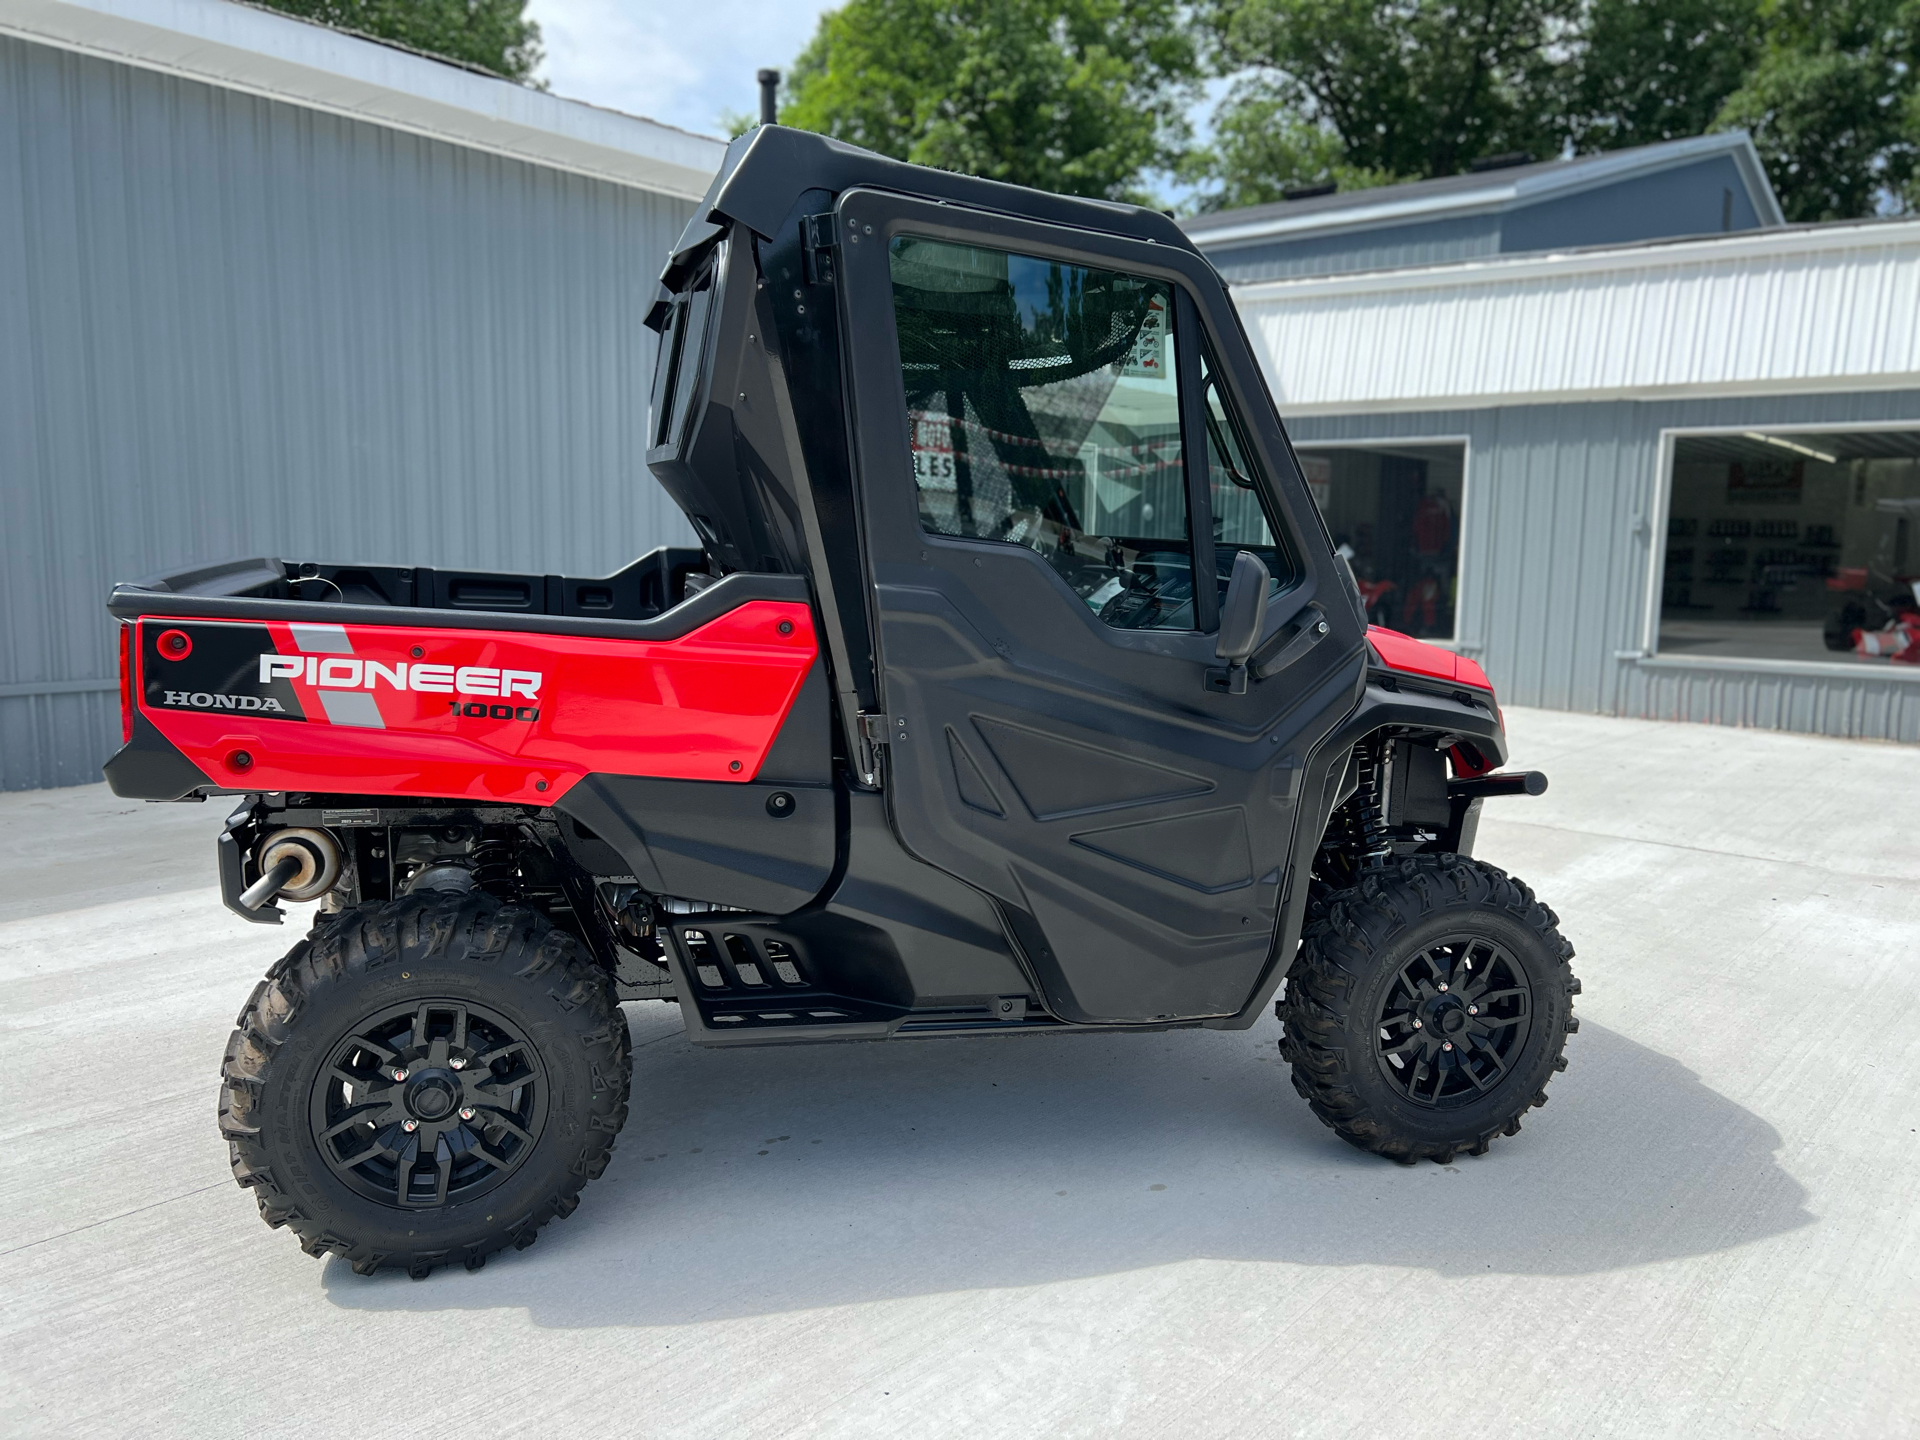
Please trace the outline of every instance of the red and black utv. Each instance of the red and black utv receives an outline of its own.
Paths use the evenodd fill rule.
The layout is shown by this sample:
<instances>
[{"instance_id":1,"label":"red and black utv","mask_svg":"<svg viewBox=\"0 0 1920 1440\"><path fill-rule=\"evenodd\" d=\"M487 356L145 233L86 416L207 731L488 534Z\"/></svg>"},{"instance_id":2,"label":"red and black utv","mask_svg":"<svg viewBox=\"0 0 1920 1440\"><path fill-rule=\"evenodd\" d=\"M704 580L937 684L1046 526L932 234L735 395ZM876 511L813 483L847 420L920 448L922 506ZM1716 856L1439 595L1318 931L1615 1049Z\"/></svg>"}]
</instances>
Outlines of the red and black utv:
<instances>
[{"instance_id":1,"label":"red and black utv","mask_svg":"<svg viewBox=\"0 0 1920 1440\"><path fill-rule=\"evenodd\" d=\"M1538 774L1504 774L1504 723L1482 670L1458 656L1367 625L1358 593L1311 500L1225 286L1164 215L919 169L796 131L766 126L738 140L661 276L648 466L688 516L703 548L659 550L606 579L255 559L114 589L123 640L126 743L105 768L117 794L163 801L241 795L217 845L226 904L247 919L279 923L279 901L319 902L311 928L246 1001L224 1059L219 1116L238 1181L311 1252L415 1273L527 1243L603 1169L627 1112L631 1065L621 999L673 1001L696 1043L722 1045L1250 1026L1277 995L1295 1087L1343 1139L1400 1161L1480 1153L1540 1101L1572 1029L1570 947L1525 886L1469 855L1483 798L1541 792Z\"/></svg>"}]
</instances>

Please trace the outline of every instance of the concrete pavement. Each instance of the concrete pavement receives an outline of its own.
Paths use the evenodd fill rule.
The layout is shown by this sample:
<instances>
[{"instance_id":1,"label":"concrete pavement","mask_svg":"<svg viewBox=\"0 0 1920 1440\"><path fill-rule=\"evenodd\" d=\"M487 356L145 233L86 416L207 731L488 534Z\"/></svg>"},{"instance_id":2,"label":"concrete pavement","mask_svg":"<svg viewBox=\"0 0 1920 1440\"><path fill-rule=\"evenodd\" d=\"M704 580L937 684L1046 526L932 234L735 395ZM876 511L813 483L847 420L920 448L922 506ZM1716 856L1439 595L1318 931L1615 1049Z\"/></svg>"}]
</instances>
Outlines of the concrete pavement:
<instances>
[{"instance_id":1,"label":"concrete pavement","mask_svg":"<svg viewBox=\"0 0 1920 1440\"><path fill-rule=\"evenodd\" d=\"M212 1117L217 1060L237 1007L292 935L229 917L212 888L212 838L226 806L135 806L98 788L0 796L0 1428L17 1435L352 1435L366 1432L688 1436L1883 1436L1920 1431L1920 749L1513 709L1516 760L1553 776L1546 797L1490 803L1479 849L1546 897L1578 950L1583 1026L1548 1105L1483 1159L1403 1169L1351 1150L1320 1126L1288 1086L1271 1017L1249 1032L947 1041L709 1053L688 1045L670 1005L634 1004L635 1104L612 1165L573 1217L478 1272L364 1279L266 1229L230 1178Z\"/></svg>"}]
</instances>

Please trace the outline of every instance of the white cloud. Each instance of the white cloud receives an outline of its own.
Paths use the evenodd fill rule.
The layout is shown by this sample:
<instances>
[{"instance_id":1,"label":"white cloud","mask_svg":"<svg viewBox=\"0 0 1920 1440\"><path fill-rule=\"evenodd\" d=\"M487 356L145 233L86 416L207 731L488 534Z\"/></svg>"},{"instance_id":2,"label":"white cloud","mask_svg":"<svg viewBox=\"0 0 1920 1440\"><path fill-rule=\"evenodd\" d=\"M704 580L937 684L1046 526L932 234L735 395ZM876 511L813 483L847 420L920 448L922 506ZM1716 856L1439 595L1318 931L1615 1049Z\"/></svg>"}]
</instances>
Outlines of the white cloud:
<instances>
[{"instance_id":1,"label":"white cloud","mask_svg":"<svg viewBox=\"0 0 1920 1440\"><path fill-rule=\"evenodd\" d=\"M530 0L526 13L541 26L546 59L540 71L554 93L704 133L721 134L721 112L757 113L756 70L768 66L784 70L813 34L820 13L834 7L830 0L681 0Z\"/></svg>"}]
</instances>

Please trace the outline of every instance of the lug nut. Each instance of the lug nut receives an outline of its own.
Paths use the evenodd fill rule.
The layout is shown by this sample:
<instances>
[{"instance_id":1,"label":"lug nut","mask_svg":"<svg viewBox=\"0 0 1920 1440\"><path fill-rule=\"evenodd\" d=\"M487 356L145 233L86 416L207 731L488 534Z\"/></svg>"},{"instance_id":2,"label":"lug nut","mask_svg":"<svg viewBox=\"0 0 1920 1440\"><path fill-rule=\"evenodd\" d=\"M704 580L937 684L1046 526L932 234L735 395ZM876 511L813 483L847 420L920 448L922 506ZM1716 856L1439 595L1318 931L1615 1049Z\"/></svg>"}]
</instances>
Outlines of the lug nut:
<instances>
[{"instance_id":1,"label":"lug nut","mask_svg":"<svg viewBox=\"0 0 1920 1440\"><path fill-rule=\"evenodd\" d=\"M402 1121L402 1129L409 1134L417 1130L419 1122L414 1119L410 1118Z\"/></svg>"},{"instance_id":2,"label":"lug nut","mask_svg":"<svg viewBox=\"0 0 1920 1440\"><path fill-rule=\"evenodd\" d=\"M1454 1048L1451 1042L1443 1042L1443 1051L1450 1051Z\"/></svg>"},{"instance_id":3,"label":"lug nut","mask_svg":"<svg viewBox=\"0 0 1920 1440\"><path fill-rule=\"evenodd\" d=\"M457 1071L463 1069L467 1063L466 1059L456 1058L449 1061L450 1068Z\"/></svg>"},{"instance_id":4,"label":"lug nut","mask_svg":"<svg viewBox=\"0 0 1920 1440\"><path fill-rule=\"evenodd\" d=\"M1417 1029L1422 1028L1423 1022L1417 1018L1413 1022L1413 1027Z\"/></svg>"},{"instance_id":5,"label":"lug nut","mask_svg":"<svg viewBox=\"0 0 1920 1440\"><path fill-rule=\"evenodd\" d=\"M459 1116L464 1121L470 1121L474 1119L476 1112L472 1107L462 1107L459 1112Z\"/></svg>"},{"instance_id":6,"label":"lug nut","mask_svg":"<svg viewBox=\"0 0 1920 1440\"><path fill-rule=\"evenodd\" d=\"M1471 1015L1478 1015L1478 1009L1477 1005L1468 1005L1468 1013Z\"/></svg>"},{"instance_id":7,"label":"lug nut","mask_svg":"<svg viewBox=\"0 0 1920 1440\"><path fill-rule=\"evenodd\" d=\"M1439 991L1444 993L1448 991L1448 984L1445 982L1441 982L1438 986Z\"/></svg>"},{"instance_id":8,"label":"lug nut","mask_svg":"<svg viewBox=\"0 0 1920 1440\"><path fill-rule=\"evenodd\" d=\"M393 1072L393 1077L396 1082L404 1082L408 1077L408 1072L405 1068L397 1069Z\"/></svg>"}]
</instances>

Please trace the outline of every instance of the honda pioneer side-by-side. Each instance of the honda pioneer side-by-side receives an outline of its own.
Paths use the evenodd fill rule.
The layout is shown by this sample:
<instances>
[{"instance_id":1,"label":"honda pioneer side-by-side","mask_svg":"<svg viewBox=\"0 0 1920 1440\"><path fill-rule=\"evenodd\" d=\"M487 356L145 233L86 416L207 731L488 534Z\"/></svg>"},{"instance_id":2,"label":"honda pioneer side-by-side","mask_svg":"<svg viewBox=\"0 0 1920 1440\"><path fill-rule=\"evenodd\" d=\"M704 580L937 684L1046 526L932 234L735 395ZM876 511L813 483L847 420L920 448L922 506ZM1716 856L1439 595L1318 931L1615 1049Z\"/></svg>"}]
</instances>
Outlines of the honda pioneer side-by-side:
<instances>
[{"instance_id":1,"label":"honda pioneer side-by-side","mask_svg":"<svg viewBox=\"0 0 1920 1440\"><path fill-rule=\"evenodd\" d=\"M1320 520L1223 282L1166 216L907 166L815 136L769 125L740 138L661 274L647 463L703 543L658 550L604 579L257 558L117 587L126 743L105 768L118 795L168 801L239 795L216 846L226 906L253 922L281 923L284 903L318 902L310 929L247 998L224 1057L218 1114L237 1180L312 1253L415 1274L528 1243L604 1169L628 1109L631 1063L623 999L675 1003L693 1042L726 1045L1251 1026L1276 999L1295 1088L1341 1138L1400 1162L1479 1154L1542 1101L1573 1029L1571 947L1524 884L1470 856L1484 799L1542 792L1543 776L1508 772L1504 719L1473 661L1368 624L1356 585Z\"/></svg>"}]
</instances>

